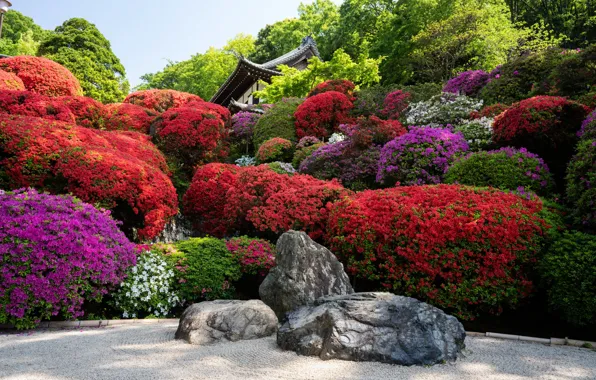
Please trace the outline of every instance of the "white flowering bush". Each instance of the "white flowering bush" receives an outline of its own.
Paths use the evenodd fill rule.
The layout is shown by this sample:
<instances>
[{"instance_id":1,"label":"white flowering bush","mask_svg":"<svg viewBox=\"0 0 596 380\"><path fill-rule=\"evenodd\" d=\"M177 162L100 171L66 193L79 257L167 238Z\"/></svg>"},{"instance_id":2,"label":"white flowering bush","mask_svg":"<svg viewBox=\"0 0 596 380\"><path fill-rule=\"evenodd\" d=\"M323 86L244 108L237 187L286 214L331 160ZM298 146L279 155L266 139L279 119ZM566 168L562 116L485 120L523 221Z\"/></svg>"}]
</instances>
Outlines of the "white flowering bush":
<instances>
[{"instance_id":1,"label":"white flowering bush","mask_svg":"<svg viewBox=\"0 0 596 380\"><path fill-rule=\"evenodd\" d=\"M439 126L456 125L470 119L470 114L475 111L479 111L483 105L483 101L460 95L449 93L444 93L433 97L427 101L423 101L411 104L406 111L406 119L409 126Z\"/></svg>"},{"instance_id":2,"label":"white flowering bush","mask_svg":"<svg viewBox=\"0 0 596 380\"><path fill-rule=\"evenodd\" d=\"M129 269L127 278L121 285L115 296L115 305L122 313L122 318L134 318L150 316L159 317L165 317L169 315L171 310L182 303L182 301L174 288L176 279L174 269L164 258L159 252L144 251L137 260L137 265Z\"/></svg>"},{"instance_id":3,"label":"white flowering bush","mask_svg":"<svg viewBox=\"0 0 596 380\"><path fill-rule=\"evenodd\" d=\"M339 133L333 133L330 137L328 142L329 144L333 144L341 142L345 140L346 138L347 137L343 134Z\"/></svg>"},{"instance_id":4,"label":"white flowering bush","mask_svg":"<svg viewBox=\"0 0 596 380\"><path fill-rule=\"evenodd\" d=\"M490 149L493 144L492 138L493 136L493 131L492 127L494 120L493 118L483 117L482 118L473 120L468 120L459 125L454 128L454 132L461 132L464 136L468 143L471 151L477 151Z\"/></svg>"},{"instance_id":5,"label":"white flowering bush","mask_svg":"<svg viewBox=\"0 0 596 380\"><path fill-rule=\"evenodd\" d=\"M248 156L242 156L242 157L236 160L235 162L237 166L242 167L255 166L256 164L256 158Z\"/></svg>"}]
</instances>

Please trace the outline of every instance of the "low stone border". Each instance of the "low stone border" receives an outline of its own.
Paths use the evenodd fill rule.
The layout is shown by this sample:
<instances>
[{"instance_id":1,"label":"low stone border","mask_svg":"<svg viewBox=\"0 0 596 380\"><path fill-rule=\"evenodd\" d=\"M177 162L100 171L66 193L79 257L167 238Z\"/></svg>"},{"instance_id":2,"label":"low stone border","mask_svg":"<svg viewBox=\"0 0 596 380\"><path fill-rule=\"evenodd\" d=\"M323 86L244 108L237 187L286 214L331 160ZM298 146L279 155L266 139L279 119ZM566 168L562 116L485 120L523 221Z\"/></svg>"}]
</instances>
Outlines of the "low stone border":
<instances>
[{"instance_id":1,"label":"low stone border","mask_svg":"<svg viewBox=\"0 0 596 380\"><path fill-rule=\"evenodd\" d=\"M89 328L124 325L137 324L179 323L179 319L127 319L125 320L96 320L74 321L63 321L43 322L35 329L51 329L74 328ZM596 349L596 342L584 341L565 338L540 338L505 334L489 332L483 333L466 331L466 336L481 337L489 337L499 339L509 340L530 342L551 345L563 345L579 347L590 345ZM0 324L0 330L14 330L14 326L10 325L4 325Z\"/></svg>"}]
</instances>

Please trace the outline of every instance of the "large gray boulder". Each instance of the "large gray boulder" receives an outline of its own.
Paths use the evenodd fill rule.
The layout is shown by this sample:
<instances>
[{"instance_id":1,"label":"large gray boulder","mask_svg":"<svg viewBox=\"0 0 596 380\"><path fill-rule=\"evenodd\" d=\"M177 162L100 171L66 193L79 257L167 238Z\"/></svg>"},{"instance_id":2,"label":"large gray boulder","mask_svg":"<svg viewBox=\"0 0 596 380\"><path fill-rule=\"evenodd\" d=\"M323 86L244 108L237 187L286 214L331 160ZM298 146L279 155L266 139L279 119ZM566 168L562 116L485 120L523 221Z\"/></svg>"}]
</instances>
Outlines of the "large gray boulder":
<instances>
[{"instance_id":1,"label":"large gray boulder","mask_svg":"<svg viewBox=\"0 0 596 380\"><path fill-rule=\"evenodd\" d=\"M280 320L284 318L286 313L295 309L300 306L307 305L324 296L351 294L353 290L348 277L344 270L343 266L329 250L315 242L304 232L290 231L281 236L277 243L276 266L272 269L259 288L259 293L262 300L273 309Z\"/></svg>"},{"instance_id":2,"label":"large gray boulder","mask_svg":"<svg viewBox=\"0 0 596 380\"><path fill-rule=\"evenodd\" d=\"M239 301L218 300L194 304L185 310L180 320L178 329L175 335L175 339L182 339L192 344L203 345L215 343L222 341L233 341L256 339L270 336L276 332L278 327L278 320L275 314L269 307L259 300Z\"/></svg>"},{"instance_id":3,"label":"large gray boulder","mask_svg":"<svg viewBox=\"0 0 596 380\"><path fill-rule=\"evenodd\" d=\"M403 365L428 365L455 361L464 347L465 331L461 323L454 317L446 314L441 310L412 298L398 296L388 293L358 293L350 295L320 298L313 305L302 307L288 314L288 318L278 331L277 342L282 349L294 351L304 356L317 356L324 360L337 359L356 361L375 361Z\"/></svg>"}]
</instances>

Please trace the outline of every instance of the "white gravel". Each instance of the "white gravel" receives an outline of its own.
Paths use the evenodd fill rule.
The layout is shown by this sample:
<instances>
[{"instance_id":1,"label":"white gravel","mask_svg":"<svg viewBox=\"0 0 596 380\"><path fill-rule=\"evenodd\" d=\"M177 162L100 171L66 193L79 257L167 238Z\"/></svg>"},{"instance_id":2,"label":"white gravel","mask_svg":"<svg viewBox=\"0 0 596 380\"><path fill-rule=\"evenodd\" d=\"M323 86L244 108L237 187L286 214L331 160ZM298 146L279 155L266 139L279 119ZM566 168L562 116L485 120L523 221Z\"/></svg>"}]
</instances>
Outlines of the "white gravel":
<instances>
[{"instance_id":1,"label":"white gravel","mask_svg":"<svg viewBox=\"0 0 596 380\"><path fill-rule=\"evenodd\" d=\"M124 380L249 379L359 379L456 380L477 379L486 380L565 379L596 379L596 352L586 349L507 341L485 338L466 338L466 356L452 365L439 365L431 367L404 367L375 363L360 363L341 361L322 361L316 358L301 357L291 352L284 352L278 349L273 338L203 347L192 346L173 339L177 324L165 323L153 325L131 325L116 327L54 331L38 331L26 333L0 335L0 379L47 379L54 380L73 379Z\"/></svg>"}]
</instances>

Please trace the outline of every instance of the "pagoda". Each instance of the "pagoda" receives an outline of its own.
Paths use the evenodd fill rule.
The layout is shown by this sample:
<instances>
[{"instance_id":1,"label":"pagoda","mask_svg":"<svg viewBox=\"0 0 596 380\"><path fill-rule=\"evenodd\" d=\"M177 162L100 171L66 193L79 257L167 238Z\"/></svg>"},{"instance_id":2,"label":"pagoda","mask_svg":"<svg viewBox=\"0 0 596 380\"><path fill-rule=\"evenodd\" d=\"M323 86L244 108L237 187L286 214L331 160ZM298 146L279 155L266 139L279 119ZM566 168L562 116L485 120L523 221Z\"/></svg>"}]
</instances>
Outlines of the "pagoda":
<instances>
[{"instance_id":1,"label":"pagoda","mask_svg":"<svg viewBox=\"0 0 596 380\"><path fill-rule=\"evenodd\" d=\"M238 63L235 70L212 98L210 101L228 108L233 112L237 112L248 108L259 103L259 100L253 96L253 92L262 90L264 87L260 80L270 84L272 76L283 75L279 70L279 66L284 65L302 70L306 69L309 64L308 60L314 56L321 58L316 43L312 37L308 36L302 40L301 46L273 60L262 64L258 64L251 61L244 57L239 57Z\"/></svg>"}]
</instances>

